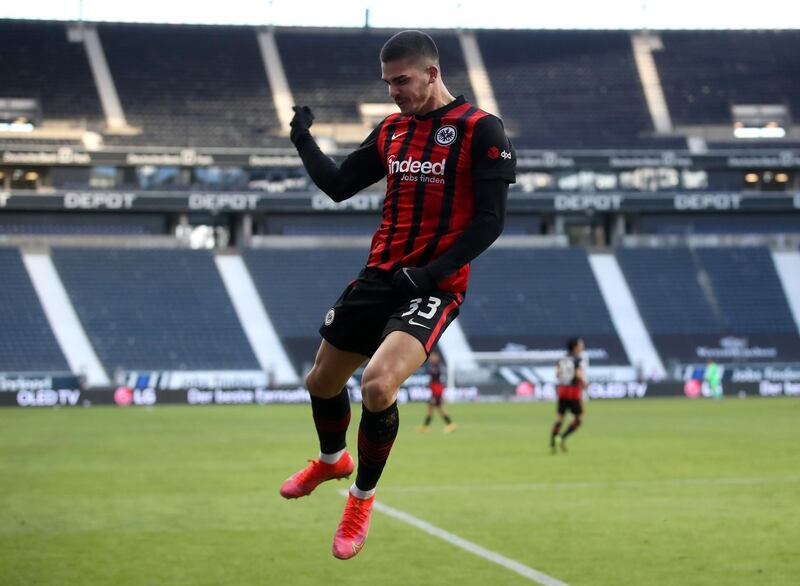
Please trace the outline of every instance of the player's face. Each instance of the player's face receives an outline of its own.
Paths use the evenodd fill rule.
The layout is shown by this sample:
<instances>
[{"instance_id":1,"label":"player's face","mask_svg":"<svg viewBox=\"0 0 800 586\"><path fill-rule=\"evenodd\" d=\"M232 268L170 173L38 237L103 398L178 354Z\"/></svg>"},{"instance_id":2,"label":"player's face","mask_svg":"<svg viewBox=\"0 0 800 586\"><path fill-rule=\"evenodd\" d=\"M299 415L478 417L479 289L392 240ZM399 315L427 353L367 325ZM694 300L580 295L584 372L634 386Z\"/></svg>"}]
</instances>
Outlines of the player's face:
<instances>
[{"instance_id":1,"label":"player's face","mask_svg":"<svg viewBox=\"0 0 800 586\"><path fill-rule=\"evenodd\" d=\"M425 113L426 106L431 98L437 73L436 66L427 67L410 61L406 59L401 59L382 63L382 78L387 84L390 96L400 109L401 113L406 116Z\"/></svg>"},{"instance_id":2,"label":"player's face","mask_svg":"<svg viewBox=\"0 0 800 586\"><path fill-rule=\"evenodd\" d=\"M585 348L584 340L580 339L582 340L578 340L575 350L575 354L580 354L584 352Z\"/></svg>"}]
</instances>

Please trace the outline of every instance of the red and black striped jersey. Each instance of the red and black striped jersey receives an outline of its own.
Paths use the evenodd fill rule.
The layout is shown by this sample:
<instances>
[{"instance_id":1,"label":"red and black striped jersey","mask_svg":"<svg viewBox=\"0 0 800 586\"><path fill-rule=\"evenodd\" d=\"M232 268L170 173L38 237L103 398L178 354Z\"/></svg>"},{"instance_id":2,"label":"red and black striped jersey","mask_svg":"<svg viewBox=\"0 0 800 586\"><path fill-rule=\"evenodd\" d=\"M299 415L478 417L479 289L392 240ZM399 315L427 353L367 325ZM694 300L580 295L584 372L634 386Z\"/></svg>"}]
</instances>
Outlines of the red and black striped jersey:
<instances>
[{"instance_id":1,"label":"red and black striped jersey","mask_svg":"<svg viewBox=\"0 0 800 586\"><path fill-rule=\"evenodd\" d=\"M348 159L370 183L386 175L387 183L381 223L372 240L367 266L392 271L402 267L426 266L449 249L475 216L473 182L500 178L511 184L515 181L516 155L499 119L467 102L460 96L448 105L421 116L392 115L383 120ZM438 282L438 288L457 293L466 292L469 272L469 263Z\"/></svg>"},{"instance_id":2,"label":"red and black striped jersey","mask_svg":"<svg viewBox=\"0 0 800 586\"><path fill-rule=\"evenodd\" d=\"M582 356L578 355L568 354L560 359L557 363L556 373L558 385L557 390L558 397L561 399L580 400L582 395L582 387L577 375L579 369L583 369L585 377L585 371L587 364L586 359Z\"/></svg>"}]
</instances>

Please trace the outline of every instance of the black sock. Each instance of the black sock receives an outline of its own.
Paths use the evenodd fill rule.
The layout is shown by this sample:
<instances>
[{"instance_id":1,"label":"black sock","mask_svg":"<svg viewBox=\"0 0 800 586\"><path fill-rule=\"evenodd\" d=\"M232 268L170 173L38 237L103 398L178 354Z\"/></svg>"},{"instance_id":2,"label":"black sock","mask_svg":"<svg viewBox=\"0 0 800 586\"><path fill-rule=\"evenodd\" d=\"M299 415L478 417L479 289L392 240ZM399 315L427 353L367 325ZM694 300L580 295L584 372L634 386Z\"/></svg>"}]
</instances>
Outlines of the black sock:
<instances>
[{"instance_id":1,"label":"black sock","mask_svg":"<svg viewBox=\"0 0 800 586\"><path fill-rule=\"evenodd\" d=\"M581 424L581 420L576 418L567 429L562 436L562 439L565 439L579 428Z\"/></svg>"},{"instance_id":2,"label":"black sock","mask_svg":"<svg viewBox=\"0 0 800 586\"><path fill-rule=\"evenodd\" d=\"M551 431L551 445L555 445L555 439L559 432L561 428L562 424L562 422L556 422L553 426L553 427Z\"/></svg>"},{"instance_id":3,"label":"black sock","mask_svg":"<svg viewBox=\"0 0 800 586\"><path fill-rule=\"evenodd\" d=\"M429 426L432 420L432 416L429 415L425 417L424 424L422 424L426 427Z\"/></svg>"},{"instance_id":4,"label":"black sock","mask_svg":"<svg viewBox=\"0 0 800 586\"><path fill-rule=\"evenodd\" d=\"M450 425L452 422L451 418L447 415L442 415L443 418L447 425Z\"/></svg>"},{"instance_id":5,"label":"black sock","mask_svg":"<svg viewBox=\"0 0 800 586\"><path fill-rule=\"evenodd\" d=\"M322 398L311 396L312 413L319 440L321 454L333 454L345 448L346 444L346 434L351 416L349 395L346 388L333 398Z\"/></svg>"},{"instance_id":6,"label":"black sock","mask_svg":"<svg viewBox=\"0 0 800 586\"><path fill-rule=\"evenodd\" d=\"M377 412L372 412L362 405L362 416L359 428L358 445L358 470L355 484L358 489L364 491L372 490L376 485L381 475L399 428L399 412L396 402L385 410Z\"/></svg>"}]
</instances>

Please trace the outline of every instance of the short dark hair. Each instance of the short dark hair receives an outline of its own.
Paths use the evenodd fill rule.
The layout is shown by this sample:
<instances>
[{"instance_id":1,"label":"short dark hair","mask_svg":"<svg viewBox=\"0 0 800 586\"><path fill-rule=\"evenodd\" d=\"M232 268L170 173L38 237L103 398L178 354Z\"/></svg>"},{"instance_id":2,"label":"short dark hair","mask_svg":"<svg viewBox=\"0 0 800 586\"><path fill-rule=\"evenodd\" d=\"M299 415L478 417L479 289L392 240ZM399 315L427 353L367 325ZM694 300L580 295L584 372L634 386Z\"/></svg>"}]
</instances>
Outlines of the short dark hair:
<instances>
[{"instance_id":1,"label":"short dark hair","mask_svg":"<svg viewBox=\"0 0 800 586\"><path fill-rule=\"evenodd\" d=\"M432 38L427 34L423 32L415 30L406 30L395 34L385 43L380 52L380 60L384 63L401 59L408 59L414 62L426 59L434 63L438 64L439 60L439 55L437 47Z\"/></svg>"},{"instance_id":2,"label":"short dark hair","mask_svg":"<svg viewBox=\"0 0 800 586\"><path fill-rule=\"evenodd\" d=\"M581 337L572 337L568 339L567 338L566 346L569 353L573 352L578 345L578 343L583 340L582 339Z\"/></svg>"}]
</instances>

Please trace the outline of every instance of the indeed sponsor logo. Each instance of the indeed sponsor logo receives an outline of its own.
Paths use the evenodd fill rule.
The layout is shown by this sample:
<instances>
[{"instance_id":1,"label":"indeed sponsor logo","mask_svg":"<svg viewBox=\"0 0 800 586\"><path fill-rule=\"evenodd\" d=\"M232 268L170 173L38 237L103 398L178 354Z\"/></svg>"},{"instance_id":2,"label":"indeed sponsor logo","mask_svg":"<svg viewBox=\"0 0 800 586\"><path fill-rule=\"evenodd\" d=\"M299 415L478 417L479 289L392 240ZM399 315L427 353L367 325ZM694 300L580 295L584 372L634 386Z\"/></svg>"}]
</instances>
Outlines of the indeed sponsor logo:
<instances>
[{"instance_id":1,"label":"indeed sponsor logo","mask_svg":"<svg viewBox=\"0 0 800 586\"><path fill-rule=\"evenodd\" d=\"M439 176L444 175L446 161L444 158L439 162L424 161L424 162L416 160L409 156L406 160L398 160L393 154L387 158L388 169L389 173L418 173L429 174Z\"/></svg>"}]
</instances>

